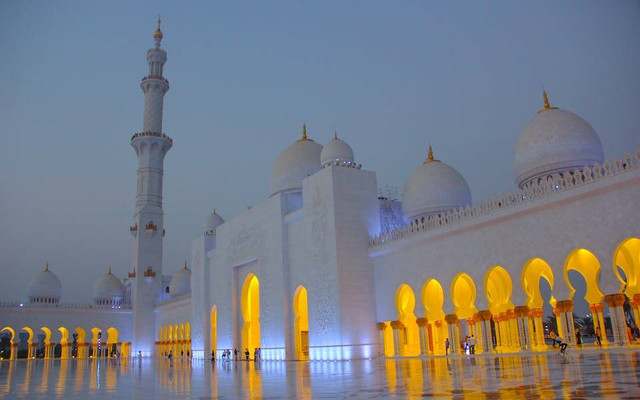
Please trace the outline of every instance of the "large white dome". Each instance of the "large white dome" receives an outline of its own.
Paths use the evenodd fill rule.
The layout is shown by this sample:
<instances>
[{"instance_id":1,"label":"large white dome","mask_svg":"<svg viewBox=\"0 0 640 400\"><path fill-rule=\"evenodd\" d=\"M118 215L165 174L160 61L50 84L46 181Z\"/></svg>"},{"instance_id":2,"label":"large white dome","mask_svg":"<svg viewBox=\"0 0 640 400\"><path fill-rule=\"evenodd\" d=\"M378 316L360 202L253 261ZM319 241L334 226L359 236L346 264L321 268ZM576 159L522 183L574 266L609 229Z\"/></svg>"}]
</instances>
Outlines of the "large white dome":
<instances>
[{"instance_id":1,"label":"large white dome","mask_svg":"<svg viewBox=\"0 0 640 400\"><path fill-rule=\"evenodd\" d=\"M438 214L464 207L471 204L471 193L468 185L464 178L453 168L442 162L434 159L430 145L428 158L411 176L404 187L402 203L402 208L404 216L407 221L412 221L416 218L433 214Z\"/></svg>"},{"instance_id":2,"label":"large white dome","mask_svg":"<svg viewBox=\"0 0 640 400\"><path fill-rule=\"evenodd\" d=\"M322 149L320 159L321 157L321 164L323 167L329 164L336 162L341 162L354 163L354 153L351 147L345 142L338 138L336 133L333 140L327 143Z\"/></svg>"},{"instance_id":3,"label":"large white dome","mask_svg":"<svg viewBox=\"0 0 640 400\"><path fill-rule=\"evenodd\" d=\"M29 301L33 303L58 303L62 295L62 285L60 280L54 273L49 270L48 262L44 270L37 273L31 281L28 288L28 293Z\"/></svg>"},{"instance_id":4,"label":"large white dome","mask_svg":"<svg viewBox=\"0 0 640 400\"><path fill-rule=\"evenodd\" d=\"M96 283L93 290L93 297L96 304L107 305L119 304L124 299L125 289L123 284L119 278L112 274L110 267L108 273L102 276Z\"/></svg>"},{"instance_id":5,"label":"large white dome","mask_svg":"<svg viewBox=\"0 0 640 400\"><path fill-rule=\"evenodd\" d=\"M187 266L186 261L183 268L174 273L169 285L169 292L172 298L190 293L191 291L190 283L191 271Z\"/></svg>"},{"instance_id":6,"label":"large white dome","mask_svg":"<svg viewBox=\"0 0 640 400\"><path fill-rule=\"evenodd\" d=\"M219 215L217 214L215 208L213 212L213 213L209 215L209 216L205 221L203 225L203 228L204 232L209 233L214 233L217 227L221 225L225 222L223 218Z\"/></svg>"},{"instance_id":7,"label":"large white dome","mask_svg":"<svg viewBox=\"0 0 640 400\"><path fill-rule=\"evenodd\" d=\"M520 132L515 149L514 158L514 165L516 172L516 182L521 188L530 181L558 172L575 169L581 169L586 166L590 166L597 162L602 163L604 158L604 154L600 139L590 124L577 115L568 111L550 107L545 93L545 106Z\"/></svg>"},{"instance_id":8,"label":"large white dome","mask_svg":"<svg viewBox=\"0 0 640 400\"><path fill-rule=\"evenodd\" d=\"M301 190L303 179L315 173L321 169L320 156L322 150L322 146L307 138L306 135L306 127L303 127L303 137L295 142L284 151L281 154L271 169L270 178L271 195L281 192L297 190Z\"/></svg>"}]
</instances>

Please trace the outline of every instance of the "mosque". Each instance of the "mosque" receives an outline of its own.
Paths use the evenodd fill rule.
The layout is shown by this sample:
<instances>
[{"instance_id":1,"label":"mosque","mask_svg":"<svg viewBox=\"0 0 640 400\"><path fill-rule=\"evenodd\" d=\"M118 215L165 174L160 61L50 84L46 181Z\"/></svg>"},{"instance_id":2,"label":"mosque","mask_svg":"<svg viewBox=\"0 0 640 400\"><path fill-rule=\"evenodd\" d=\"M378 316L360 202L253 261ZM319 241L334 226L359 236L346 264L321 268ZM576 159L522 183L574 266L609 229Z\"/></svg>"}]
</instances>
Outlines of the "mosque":
<instances>
[{"instance_id":1,"label":"mosque","mask_svg":"<svg viewBox=\"0 0 640 400\"><path fill-rule=\"evenodd\" d=\"M130 139L137 158L137 193L131 234L133 244L131 272L122 280L109 271L95 283L93 304L63 304L63 284L55 274L55 266L47 266L28 284L27 301L0 303L0 328L11 344L2 357L106 357L112 354L153 356L189 354L207 358L213 350L219 358L222 349L260 349L263 359L314 360L369 358L379 356L435 356L445 354L447 338L454 354L465 336L475 336L477 352L546 351L541 307L551 304L561 336L574 343L574 289L568 273L576 270L586 281L585 299L589 304L595 328L605 331L604 318L610 316L613 340L606 345L628 346L627 321L640 319L640 151L606 161L596 131L578 115L552 106L544 92L544 105L521 130L514 153L516 190L483 202L474 202L465 179L429 147L425 161L416 160L416 168L404 187L401 200L381 195L374 172L359 165L351 147L336 135L323 146L308 137L307 131L280 154L270 170L270 196L227 222L214 210L192 243L190 263L170 277L163 274L164 215L162 206L163 160L174 141L162 131L163 99L170 85L162 73L168 54L161 48L162 34L159 21L154 46L147 51L149 70L140 85L145 95L143 128ZM541 286L546 281L552 296L544 297Z\"/></svg>"}]
</instances>

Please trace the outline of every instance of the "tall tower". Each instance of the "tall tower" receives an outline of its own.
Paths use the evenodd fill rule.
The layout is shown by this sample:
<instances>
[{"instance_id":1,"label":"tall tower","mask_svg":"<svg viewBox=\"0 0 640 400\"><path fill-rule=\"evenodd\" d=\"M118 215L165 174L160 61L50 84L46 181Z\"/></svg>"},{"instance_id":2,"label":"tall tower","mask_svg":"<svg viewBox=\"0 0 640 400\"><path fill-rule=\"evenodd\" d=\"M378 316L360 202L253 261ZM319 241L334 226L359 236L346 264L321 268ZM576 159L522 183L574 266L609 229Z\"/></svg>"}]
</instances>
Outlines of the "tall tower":
<instances>
[{"instance_id":1,"label":"tall tower","mask_svg":"<svg viewBox=\"0 0 640 400\"><path fill-rule=\"evenodd\" d=\"M154 354L155 340L155 322L154 307L162 292L162 265L164 226L162 203L163 168L164 157L173 144L172 139L162 132L163 98L169 87L169 83L163 76L163 67L167 59L167 53L160 47L163 36L158 18L158 27L154 34L155 46L147 51L147 59L149 66L148 75L143 78L140 86L145 96L143 128L141 133L135 133L131 139L131 145L134 149L138 158L137 169L137 187L134 220L135 224L130 228L134 238L132 257L133 272L129 276L133 278L132 291L133 323L133 352L141 351L145 356Z\"/></svg>"}]
</instances>

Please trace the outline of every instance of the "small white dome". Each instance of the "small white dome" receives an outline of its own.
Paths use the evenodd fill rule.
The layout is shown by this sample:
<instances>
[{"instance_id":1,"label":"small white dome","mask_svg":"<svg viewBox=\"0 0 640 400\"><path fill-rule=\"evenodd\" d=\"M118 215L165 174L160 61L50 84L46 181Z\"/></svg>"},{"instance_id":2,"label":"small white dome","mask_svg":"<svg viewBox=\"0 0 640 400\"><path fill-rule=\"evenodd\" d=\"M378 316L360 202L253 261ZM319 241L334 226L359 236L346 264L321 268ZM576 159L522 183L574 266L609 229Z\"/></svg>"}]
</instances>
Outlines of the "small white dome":
<instances>
[{"instance_id":1,"label":"small white dome","mask_svg":"<svg viewBox=\"0 0 640 400\"><path fill-rule=\"evenodd\" d=\"M96 304L108 305L119 304L124 299L125 291L124 285L119 278L112 274L110 267L109 272L101 277L94 286L93 293L93 297Z\"/></svg>"},{"instance_id":2,"label":"small white dome","mask_svg":"<svg viewBox=\"0 0 640 400\"><path fill-rule=\"evenodd\" d=\"M177 271L173 276L170 282L169 287L169 292L172 298L191 293L191 288L190 284L191 270L187 266L186 261L184 267Z\"/></svg>"},{"instance_id":3,"label":"small white dome","mask_svg":"<svg viewBox=\"0 0 640 400\"><path fill-rule=\"evenodd\" d=\"M307 138L306 135L306 127L303 127L303 137L283 151L271 169L270 178L271 195L283 192L297 190L301 190L303 179L321 170L320 157L322 146Z\"/></svg>"},{"instance_id":4,"label":"small white dome","mask_svg":"<svg viewBox=\"0 0 640 400\"><path fill-rule=\"evenodd\" d=\"M472 204L470 190L466 181L455 169L440 161L433 159L433 154L430 145L428 158L411 176L404 187L402 203L402 208L405 219L411 221L419 217L434 214L439 214Z\"/></svg>"},{"instance_id":5,"label":"small white dome","mask_svg":"<svg viewBox=\"0 0 640 400\"><path fill-rule=\"evenodd\" d=\"M219 215L217 214L215 208L213 212L213 213L209 215L209 216L205 221L203 225L203 230L208 233L213 233L216 229L218 227L224 223L225 222L223 218Z\"/></svg>"},{"instance_id":6,"label":"small white dome","mask_svg":"<svg viewBox=\"0 0 640 400\"><path fill-rule=\"evenodd\" d=\"M345 162L354 163L354 153L351 147L345 142L338 138L336 133L333 140L327 143L323 148L321 152L321 164L323 167L336 161L341 162Z\"/></svg>"},{"instance_id":7,"label":"small white dome","mask_svg":"<svg viewBox=\"0 0 640 400\"><path fill-rule=\"evenodd\" d=\"M516 172L516 182L521 188L530 181L558 172L577 169L603 162L604 154L600 139L590 124L574 113L549 106L548 100L544 92L545 106L520 132L514 152L514 165Z\"/></svg>"},{"instance_id":8,"label":"small white dome","mask_svg":"<svg viewBox=\"0 0 640 400\"><path fill-rule=\"evenodd\" d=\"M49 266L47 262L45 270L38 272L31 281L28 288L28 296L31 303L58 303L62 295L62 285L60 280L54 273L49 270Z\"/></svg>"}]
</instances>

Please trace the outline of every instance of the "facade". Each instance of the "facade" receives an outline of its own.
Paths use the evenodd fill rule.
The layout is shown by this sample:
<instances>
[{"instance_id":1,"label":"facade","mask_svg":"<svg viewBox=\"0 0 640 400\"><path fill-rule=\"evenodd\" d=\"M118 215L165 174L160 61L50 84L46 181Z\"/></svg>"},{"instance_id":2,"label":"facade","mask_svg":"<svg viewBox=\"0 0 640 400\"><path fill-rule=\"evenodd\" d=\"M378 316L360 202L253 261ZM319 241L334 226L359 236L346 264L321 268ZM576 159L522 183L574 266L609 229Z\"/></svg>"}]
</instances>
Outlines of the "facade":
<instances>
[{"instance_id":1,"label":"facade","mask_svg":"<svg viewBox=\"0 0 640 400\"><path fill-rule=\"evenodd\" d=\"M513 156L518 189L485 202L473 202L467 182L454 168L435 158L432 148L405 185L401 200L382 195L374 174L357 163L353 149L336 135L324 147L308 137L305 126L301 137L281 153L270 171L270 197L227 222L215 210L205 221L200 235L192 241L191 261L171 277L162 275L164 225L162 205L163 158L174 143L162 130L163 99L170 86L162 71L168 55L161 47L162 33L158 24L154 47L147 52L149 71L140 84L145 96L143 129L130 140L138 159L134 224L129 228L133 239L132 270L122 282L109 271L96 283L92 305L61 304L63 285L48 266L33 279L28 290L29 301L0 303L0 328L11 339L11 349L3 357L89 357L139 354L208 357L213 350L218 358L224 348L254 353L258 348L262 359L316 360L429 355L459 352L465 336L473 336L477 352L546 351L542 321L542 306L551 303L561 336L574 344L573 300L575 292L567 273L575 270L583 276L595 328L605 332L604 315L611 315L614 345L628 346L627 324L639 318L640 292L640 151L606 162L599 139L589 124L577 115L551 106L544 93L544 106L522 130ZM543 278L552 289L552 298L544 298L540 286ZM625 313L623 306L628 299L633 313Z\"/></svg>"}]
</instances>

